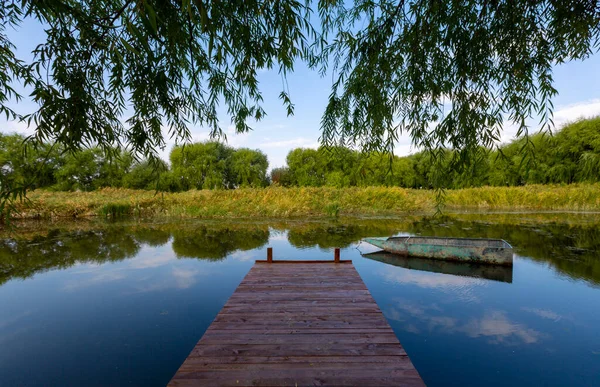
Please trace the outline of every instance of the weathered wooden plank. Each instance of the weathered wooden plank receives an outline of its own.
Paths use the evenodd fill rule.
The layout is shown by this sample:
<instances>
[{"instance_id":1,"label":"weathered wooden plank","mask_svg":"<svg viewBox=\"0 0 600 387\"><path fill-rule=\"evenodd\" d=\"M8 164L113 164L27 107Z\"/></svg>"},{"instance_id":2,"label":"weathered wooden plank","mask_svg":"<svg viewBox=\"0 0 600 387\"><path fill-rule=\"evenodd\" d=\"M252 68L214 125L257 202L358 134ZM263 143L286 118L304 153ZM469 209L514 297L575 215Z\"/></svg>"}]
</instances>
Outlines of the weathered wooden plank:
<instances>
[{"instance_id":1,"label":"weathered wooden plank","mask_svg":"<svg viewBox=\"0 0 600 387\"><path fill-rule=\"evenodd\" d=\"M310 299L329 298L344 298L369 300L371 297L367 290L347 290L313 291L313 292L305 290L300 292L295 290L290 291L283 289L278 290L266 291L260 291L234 294L229 298L235 300L252 298L253 299L281 299L285 301L298 301L307 300L306 296L310 295Z\"/></svg>"},{"instance_id":2,"label":"weathered wooden plank","mask_svg":"<svg viewBox=\"0 0 600 387\"><path fill-rule=\"evenodd\" d=\"M288 322L292 320L300 322L321 321L329 321L354 323L360 321L372 322L377 321L386 322L385 318L381 314L361 313L337 313L334 311L328 314L303 313L281 312L255 313L253 310L252 312L233 314L220 314L215 318L214 322L231 322L262 323L268 323L270 324L284 322Z\"/></svg>"},{"instance_id":3,"label":"weathered wooden plank","mask_svg":"<svg viewBox=\"0 0 600 387\"><path fill-rule=\"evenodd\" d=\"M287 334L252 334L246 333L233 335L218 331L217 333L213 332L207 332L203 337L203 344L299 344L316 343L339 344L372 343L381 344L385 343L392 344L397 344L398 340L394 333L368 334L359 333L343 334L332 333L326 334L299 335Z\"/></svg>"},{"instance_id":4,"label":"weathered wooden plank","mask_svg":"<svg viewBox=\"0 0 600 387\"><path fill-rule=\"evenodd\" d=\"M245 292L259 292L275 290L300 291L309 293L332 290L332 288L339 292L349 290L366 291L368 290L365 285L351 284L350 285L342 283L332 284L323 283L317 284L298 284L294 283L282 284L269 284L266 283L262 284L250 284L252 285L245 284L238 287L240 293Z\"/></svg>"},{"instance_id":5,"label":"weathered wooden plank","mask_svg":"<svg viewBox=\"0 0 600 387\"><path fill-rule=\"evenodd\" d=\"M315 369L318 370L345 370L349 368L348 362L341 362L337 363L331 362L320 362L317 358L314 362L288 363L231 363L227 362L219 363L209 363L203 364L203 370L211 371L226 370L247 370L260 371L275 370L279 372L282 370L300 370L307 371ZM366 363L361 369L373 371L374 370L388 370L392 367L395 369L411 369L412 365L407 355L400 357L394 357L394 362L393 366L384 362L374 362ZM192 363L190 362L180 368L180 372L198 372L198 363Z\"/></svg>"},{"instance_id":6,"label":"weathered wooden plank","mask_svg":"<svg viewBox=\"0 0 600 387\"><path fill-rule=\"evenodd\" d=\"M252 308L252 312L256 313L271 312L311 313L320 315L325 314L331 311L331 306L336 305L326 306L301 306L297 306L286 304L268 304L266 305L258 305ZM380 309L375 307L367 306L361 307L347 306L345 307L337 307L335 311L337 313L351 314L356 313L381 313ZM233 306L224 306L220 313L224 314L245 312L249 309L247 305L235 305Z\"/></svg>"},{"instance_id":7,"label":"weathered wooden plank","mask_svg":"<svg viewBox=\"0 0 600 387\"><path fill-rule=\"evenodd\" d=\"M373 305L365 299L355 299L341 300L337 304L335 298L321 298L319 299L315 299L310 302L299 300L285 302L285 300L270 299L262 300L257 299L241 300L231 300L223 307L232 308L234 307L239 308L246 306L249 308L253 307L260 308L266 307L281 308L287 307L292 308L302 308L311 307L324 309L328 308L332 309L338 307L341 311L344 308L354 308L369 307Z\"/></svg>"},{"instance_id":8,"label":"weathered wooden plank","mask_svg":"<svg viewBox=\"0 0 600 387\"><path fill-rule=\"evenodd\" d=\"M384 319L371 320L367 318L352 320L347 319L340 315L334 316L315 317L309 318L282 318L270 321L262 321L258 319L247 319L243 317L237 317L232 315L219 316L220 320L215 320L213 323L217 329L250 329L249 327L271 327L289 327L335 328L345 328L358 327L383 328L387 327L387 321ZM231 318L226 318L228 316Z\"/></svg>"},{"instance_id":9,"label":"weathered wooden plank","mask_svg":"<svg viewBox=\"0 0 600 387\"><path fill-rule=\"evenodd\" d=\"M422 386L423 382L352 264L306 263L276 265L272 263L256 263L220 312L171 381L171 386L289 386L319 385L338 386Z\"/></svg>"},{"instance_id":10,"label":"weathered wooden plank","mask_svg":"<svg viewBox=\"0 0 600 387\"><path fill-rule=\"evenodd\" d=\"M292 387L305 386L324 386L333 387L362 386L367 387L372 386L383 387L390 386L401 387L424 386L422 380L417 376L413 376L407 371L403 376L383 378L381 377L368 378L320 377L310 378L312 377L292 378L285 379L277 377L273 378L263 378L257 379L240 378L233 380L199 379L173 379L169 385L180 387L202 386L221 387L239 387L262 386L279 386L283 387L288 386Z\"/></svg>"},{"instance_id":11,"label":"weathered wooden plank","mask_svg":"<svg viewBox=\"0 0 600 387\"><path fill-rule=\"evenodd\" d=\"M262 326L259 328L250 329L246 328L242 329L238 329L233 332L226 330L222 330L211 325L206 332L219 332L227 335L248 333L255 334L277 334L300 335L306 334L308 335L325 333L323 334L330 334L334 333L339 334L374 333L382 333L389 332L393 333L393 330L389 326L377 328L372 327L366 328L346 328L342 329L338 328L308 328L304 327L300 328L293 328L278 326Z\"/></svg>"},{"instance_id":12,"label":"weathered wooden plank","mask_svg":"<svg viewBox=\"0 0 600 387\"><path fill-rule=\"evenodd\" d=\"M195 347L190 355L195 356L230 356L234 355L243 356L260 356L268 353L273 356L284 356L287 354L294 354L298 356L313 356L317 355L324 356L397 356L404 355L405 352L398 343L388 344L361 343L351 344L338 344L334 345L326 343L317 344L313 343L309 344L286 344L282 345L274 344L257 344L239 345L235 344L223 345L200 344Z\"/></svg>"},{"instance_id":13,"label":"weathered wooden plank","mask_svg":"<svg viewBox=\"0 0 600 387\"><path fill-rule=\"evenodd\" d=\"M187 371L178 373L176 378L181 379L231 379L236 380L248 378L256 379L267 378L275 376L283 378L292 378L296 379L304 377L310 372L315 377L343 377L347 378L352 377L358 377L365 378L382 376L382 371L389 377L410 375L414 377L412 363L404 364L397 362L386 370L365 368L364 367L356 368L343 367L337 368L324 368L306 366L302 368L291 368L284 365L277 365L277 367L265 370L258 369L232 370L228 369L218 370Z\"/></svg>"},{"instance_id":14,"label":"weathered wooden plank","mask_svg":"<svg viewBox=\"0 0 600 387\"><path fill-rule=\"evenodd\" d=\"M288 364L303 363L309 364L320 363L386 363L393 363L399 361L398 356L306 356L293 356L255 356L257 357L245 356L213 357L195 356L191 356L187 358L185 364L199 366L211 364L259 364L282 363ZM405 354L402 356L408 356Z\"/></svg>"}]
</instances>

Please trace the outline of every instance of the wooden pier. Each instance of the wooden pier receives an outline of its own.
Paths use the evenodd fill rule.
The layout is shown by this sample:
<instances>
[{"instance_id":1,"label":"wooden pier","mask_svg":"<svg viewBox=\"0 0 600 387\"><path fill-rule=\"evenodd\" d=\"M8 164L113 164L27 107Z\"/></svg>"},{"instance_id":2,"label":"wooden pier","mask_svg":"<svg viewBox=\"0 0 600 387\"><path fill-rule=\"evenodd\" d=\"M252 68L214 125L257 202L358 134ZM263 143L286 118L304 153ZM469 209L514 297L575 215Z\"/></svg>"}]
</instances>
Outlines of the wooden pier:
<instances>
[{"instance_id":1,"label":"wooden pier","mask_svg":"<svg viewBox=\"0 0 600 387\"><path fill-rule=\"evenodd\" d=\"M334 261L273 261L270 249L268 259L256 262L170 382L169 386L423 386L423 382L361 278L350 261L340 261L338 250Z\"/></svg>"}]
</instances>

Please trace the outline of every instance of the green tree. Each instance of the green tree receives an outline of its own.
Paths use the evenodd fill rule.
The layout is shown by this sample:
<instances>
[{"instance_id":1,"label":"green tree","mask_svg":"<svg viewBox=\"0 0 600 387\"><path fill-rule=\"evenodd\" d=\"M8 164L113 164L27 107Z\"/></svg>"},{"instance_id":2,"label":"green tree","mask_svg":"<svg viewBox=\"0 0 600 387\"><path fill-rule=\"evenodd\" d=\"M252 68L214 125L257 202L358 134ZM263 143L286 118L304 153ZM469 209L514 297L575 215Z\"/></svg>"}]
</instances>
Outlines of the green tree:
<instances>
[{"instance_id":1,"label":"green tree","mask_svg":"<svg viewBox=\"0 0 600 387\"><path fill-rule=\"evenodd\" d=\"M125 176L130 170L133 163L133 157L129 152L119 149L111 150L110 157L99 148L93 148L67 154L61 167L55 172L56 182L56 188L60 190L77 190L88 191L104 187L121 187Z\"/></svg>"},{"instance_id":2,"label":"green tree","mask_svg":"<svg viewBox=\"0 0 600 387\"><path fill-rule=\"evenodd\" d=\"M230 165L231 169L231 176L236 187L261 187L267 185L267 178L268 160L266 155L262 152L258 150L253 150L245 148L241 148L234 151L231 157L231 161Z\"/></svg>"},{"instance_id":3,"label":"green tree","mask_svg":"<svg viewBox=\"0 0 600 387\"><path fill-rule=\"evenodd\" d=\"M8 135L0 134L0 174L4 182L9 183L14 186L22 186L27 185L33 188L38 188L51 186L56 182L54 174L61 166L63 162L60 152L57 148L45 143L39 144L35 146L28 144L23 136L16 134Z\"/></svg>"},{"instance_id":4,"label":"green tree","mask_svg":"<svg viewBox=\"0 0 600 387\"><path fill-rule=\"evenodd\" d=\"M318 150L312 149L297 148L289 152L286 159L290 172L293 184L299 186L322 186L325 182L325 172L322 158Z\"/></svg>"},{"instance_id":5,"label":"green tree","mask_svg":"<svg viewBox=\"0 0 600 387\"><path fill-rule=\"evenodd\" d=\"M76 190L89 191L94 189L94 182L99 176L99 168L102 156L101 152L97 149L89 149L78 152L74 154L70 154L66 155L64 163L60 169L55 174L57 183L56 188L60 190Z\"/></svg>"},{"instance_id":6,"label":"green tree","mask_svg":"<svg viewBox=\"0 0 600 387\"><path fill-rule=\"evenodd\" d=\"M231 157L234 152L232 148L219 142L204 142L175 147L171 152L170 158L173 177L181 190L197 189L233 188L234 184L231 171Z\"/></svg>"},{"instance_id":7,"label":"green tree","mask_svg":"<svg viewBox=\"0 0 600 387\"><path fill-rule=\"evenodd\" d=\"M358 156L358 152L345 147L337 146L328 148L320 147L318 151L318 154L321 161L319 164L324 169L325 181L325 185L341 188L356 185L356 178L355 173Z\"/></svg>"},{"instance_id":8,"label":"green tree","mask_svg":"<svg viewBox=\"0 0 600 387\"><path fill-rule=\"evenodd\" d=\"M270 179L272 184L277 184L284 187L289 187L293 185L292 180L291 173L288 167L281 167L277 168L272 168L270 175Z\"/></svg>"},{"instance_id":9,"label":"green tree","mask_svg":"<svg viewBox=\"0 0 600 387\"><path fill-rule=\"evenodd\" d=\"M567 164L568 168L568 172L563 172L562 175L569 178L573 181L579 182L584 181L600 181L600 116L592 119L580 120L565 126L557 134L548 140L551 141L552 153L556 164Z\"/></svg>"},{"instance_id":10,"label":"green tree","mask_svg":"<svg viewBox=\"0 0 600 387\"><path fill-rule=\"evenodd\" d=\"M169 177L167 174L169 169L167 164L162 160L156 159L154 160L144 160L137 163L130 170L123 178L123 187L135 189L156 189L158 187L164 190L171 190L164 186L164 184Z\"/></svg>"}]
</instances>

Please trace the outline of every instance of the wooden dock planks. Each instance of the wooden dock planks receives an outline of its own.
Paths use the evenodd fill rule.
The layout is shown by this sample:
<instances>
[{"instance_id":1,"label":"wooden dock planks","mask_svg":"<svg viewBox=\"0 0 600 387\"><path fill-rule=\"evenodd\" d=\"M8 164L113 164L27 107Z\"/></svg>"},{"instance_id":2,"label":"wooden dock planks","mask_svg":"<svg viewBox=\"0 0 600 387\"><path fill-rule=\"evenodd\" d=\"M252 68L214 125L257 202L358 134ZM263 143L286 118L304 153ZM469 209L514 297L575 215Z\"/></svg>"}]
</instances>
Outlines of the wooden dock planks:
<instances>
[{"instance_id":1,"label":"wooden dock planks","mask_svg":"<svg viewBox=\"0 0 600 387\"><path fill-rule=\"evenodd\" d=\"M169 386L423 386L423 382L359 275L351 263L262 263L256 262L170 382Z\"/></svg>"}]
</instances>

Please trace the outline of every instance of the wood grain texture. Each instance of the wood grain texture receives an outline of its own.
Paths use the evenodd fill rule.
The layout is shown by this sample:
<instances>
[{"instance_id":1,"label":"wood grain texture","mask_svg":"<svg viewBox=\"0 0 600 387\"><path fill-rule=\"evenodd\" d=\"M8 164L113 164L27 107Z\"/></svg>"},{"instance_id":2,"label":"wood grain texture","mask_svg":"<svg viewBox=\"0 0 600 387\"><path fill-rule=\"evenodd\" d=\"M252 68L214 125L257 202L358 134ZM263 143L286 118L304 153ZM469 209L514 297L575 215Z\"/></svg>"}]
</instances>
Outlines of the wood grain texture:
<instances>
[{"instance_id":1,"label":"wood grain texture","mask_svg":"<svg viewBox=\"0 0 600 387\"><path fill-rule=\"evenodd\" d=\"M257 261L197 344L171 381L169 386L424 386L423 382L359 275L351 263L299 263L282 265Z\"/></svg>"}]
</instances>

